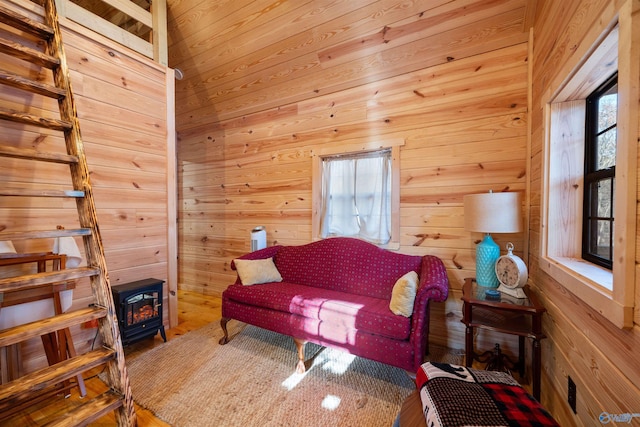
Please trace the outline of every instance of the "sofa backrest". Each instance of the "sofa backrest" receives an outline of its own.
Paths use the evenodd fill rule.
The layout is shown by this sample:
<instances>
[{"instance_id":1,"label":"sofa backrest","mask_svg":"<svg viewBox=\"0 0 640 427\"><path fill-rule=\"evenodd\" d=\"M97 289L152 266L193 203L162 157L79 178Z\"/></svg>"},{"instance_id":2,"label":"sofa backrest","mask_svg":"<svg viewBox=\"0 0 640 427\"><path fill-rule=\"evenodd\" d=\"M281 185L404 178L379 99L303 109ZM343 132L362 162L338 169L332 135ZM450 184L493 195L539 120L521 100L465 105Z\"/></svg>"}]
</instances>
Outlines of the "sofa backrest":
<instances>
[{"instance_id":1,"label":"sofa backrest","mask_svg":"<svg viewBox=\"0 0 640 427\"><path fill-rule=\"evenodd\" d=\"M359 295L365 295L390 300L393 287L398 278L412 270L419 274L422 257L402 254L379 248L372 244L353 238L336 237L298 246L282 246L274 256L274 262L284 281L351 293Z\"/></svg>"}]
</instances>

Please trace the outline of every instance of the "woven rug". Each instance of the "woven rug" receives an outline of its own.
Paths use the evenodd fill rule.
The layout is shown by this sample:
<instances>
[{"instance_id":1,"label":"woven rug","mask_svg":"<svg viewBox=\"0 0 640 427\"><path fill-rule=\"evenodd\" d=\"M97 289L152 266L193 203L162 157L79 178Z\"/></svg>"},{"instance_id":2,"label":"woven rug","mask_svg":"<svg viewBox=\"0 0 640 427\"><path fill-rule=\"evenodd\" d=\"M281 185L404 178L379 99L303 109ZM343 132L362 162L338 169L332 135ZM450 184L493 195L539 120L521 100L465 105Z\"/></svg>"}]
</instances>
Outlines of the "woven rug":
<instances>
[{"instance_id":1,"label":"woven rug","mask_svg":"<svg viewBox=\"0 0 640 427\"><path fill-rule=\"evenodd\" d=\"M295 374L297 358L292 338L231 320L229 324L233 339L223 347L217 343L222 334L217 322L213 323L140 354L126 358L134 400L141 406L150 410L159 418L175 426L242 426L391 426L400 409L402 402L416 386L403 370L338 351L311 344L306 344L306 359L313 359L305 374ZM443 362L461 363L461 356L434 348L431 355Z\"/></svg>"}]
</instances>

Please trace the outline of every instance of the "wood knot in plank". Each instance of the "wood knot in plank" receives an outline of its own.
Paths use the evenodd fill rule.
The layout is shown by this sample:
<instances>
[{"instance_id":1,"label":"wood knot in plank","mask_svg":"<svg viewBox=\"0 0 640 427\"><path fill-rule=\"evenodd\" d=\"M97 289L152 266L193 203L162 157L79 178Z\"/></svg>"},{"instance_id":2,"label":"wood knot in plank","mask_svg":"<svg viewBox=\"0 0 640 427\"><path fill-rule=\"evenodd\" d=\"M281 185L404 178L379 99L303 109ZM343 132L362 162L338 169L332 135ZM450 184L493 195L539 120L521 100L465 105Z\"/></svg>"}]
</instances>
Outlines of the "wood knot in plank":
<instances>
[{"instance_id":1,"label":"wood knot in plank","mask_svg":"<svg viewBox=\"0 0 640 427\"><path fill-rule=\"evenodd\" d=\"M452 259L453 264L454 264L457 269L463 269L463 267L456 259L457 254L455 254Z\"/></svg>"},{"instance_id":2,"label":"wood knot in plank","mask_svg":"<svg viewBox=\"0 0 640 427\"><path fill-rule=\"evenodd\" d=\"M422 243L427 239L429 235L427 234L415 234L414 236L419 239L417 241L413 243L413 246L421 246Z\"/></svg>"}]
</instances>

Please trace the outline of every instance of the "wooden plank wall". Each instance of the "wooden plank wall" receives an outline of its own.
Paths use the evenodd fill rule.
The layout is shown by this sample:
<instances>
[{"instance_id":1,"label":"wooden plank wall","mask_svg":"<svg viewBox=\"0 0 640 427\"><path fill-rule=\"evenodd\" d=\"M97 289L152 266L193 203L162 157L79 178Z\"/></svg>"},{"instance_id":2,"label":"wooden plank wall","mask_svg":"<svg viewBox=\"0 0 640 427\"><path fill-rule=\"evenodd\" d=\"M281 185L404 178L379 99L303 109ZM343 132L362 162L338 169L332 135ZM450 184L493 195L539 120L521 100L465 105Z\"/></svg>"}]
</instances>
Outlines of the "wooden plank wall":
<instances>
[{"instance_id":1,"label":"wooden plank wall","mask_svg":"<svg viewBox=\"0 0 640 427\"><path fill-rule=\"evenodd\" d=\"M124 283L149 277L167 280L167 123L165 67L158 66L148 59L129 52L71 22L63 22L63 37L95 197L111 284ZM4 198L0 210L0 230L8 232L14 231L55 229L56 225L72 228L78 228L75 200ZM55 164L0 158L0 185L7 188L70 189L71 181L68 167ZM0 132L1 143L44 151L64 152L64 139L57 133L10 123L3 123ZM23 93L5 86L0 86L0 97L4 106L48 117L59 117L55 101ZM42 344L36 341L22 347L26 371L45 363ZM77 328L72 330L78 352L87 351L93 343L96 328ZM73 308L85 307L93 301L89 281L81 281L74 292ZM18 251L47 251L52 249L52 241L44 240L14 243ZM24 64L2 54L3 69L24 73ZM50 81L51 75L37 67L30 67L31 78ZM84 252L82 241L78 239L80 249ZM169 314L165 309L165 324Z\"/></svg>"},{"instance_id":2,"label":"wooden plank wall","mask_svg":"<svg viewBox=\"0 0 640 427\"><path fill-rule=\"evenodd\" d=\"M563 426L576 425L583 426L602 425L598 418L603 412L611 414L637 414L640 407L640 370L637 362L640 349L640 329L637 322L632 330L621 330L588 306L539 269L540 222L544 132L543 99L551 88L550 83L562 78L559 72L571 70L566 64L576 64L580 58L574 58L574 53L592 28L612 23L624 3L633 3L637 14L640 9L638 0L632 2L603 0L593 1L583 0L549 1L539 3L534 25L531 127L531 175L530 280L537 288L548 311L543 325L548 337L543 343L543 368L542 401ZM568 375L577 385L577 414L573 413L567 404L567 389ZM640 303L638 277L636 272L636 314ZM633 419L629 424L637 424L639 419ZM637 65L640 57L631 60ZM636 249L636 266L639 261Z\"/></svg>"},{"instance_id":3,"label":"wooden plank wall","mask_svg":"<svg viewBox=\"0 0 640 427\"><path fill-rule=\"evenodd\" d=\"M483 236L463 230L463 194L490 191L526 191L528 50L530 3L524 0L322 1L277 2L272 0L196 1L168 0L169 65L180 69L186 77L176 85L176 125L178 133L179 241L179 284L183 289L217 295L236 279L229 266L232 259L250 250L250 229L261 224L266 227L268 244L303 244L311 241L311 182L312 154L321 148L388 139L406 139L401 151L401 253L438 255L445 261L451 281L451 296L445 304L434 305L432 316L432 342L463 348L460 299L463 279L475 275L475 245ZM512 240L521 256L525 240L523 234L494 236L501 246ZM479 337L485 350L496 342Z\"/></svg>"}]
</instances>

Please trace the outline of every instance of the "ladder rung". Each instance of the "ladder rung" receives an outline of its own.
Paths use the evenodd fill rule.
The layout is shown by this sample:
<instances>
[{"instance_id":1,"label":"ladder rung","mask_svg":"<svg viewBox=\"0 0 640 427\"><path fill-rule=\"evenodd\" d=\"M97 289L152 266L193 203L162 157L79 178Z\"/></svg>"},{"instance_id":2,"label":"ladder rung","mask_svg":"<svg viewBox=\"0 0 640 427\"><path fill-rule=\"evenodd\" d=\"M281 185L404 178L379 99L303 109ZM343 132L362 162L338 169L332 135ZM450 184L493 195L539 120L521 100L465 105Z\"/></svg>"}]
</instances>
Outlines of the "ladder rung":
<instances>
[{"instance_id":1,"label":"ladder rung","mask_svg":"<svg viewBox=\"0 0 640 427\"><path fill-rule=\"evenodd\" d=\"M5 409L4 406L0 411L0 425L3 425L2 421L11 417L15 414L24 410L30 407L58 395L59 397L61 394L68 395L68 391L76 386L76 384L71 382L58 384L53 387L51 387L47 390L41 392L34 396L25 396L21 397L17 404L10 408Z\"/></svg>"},{"instance_id":2,"label":"ladder rung","mask_svg":"<svg viewBox=\"0 0 640 427\"><path fill-rule=\"evenodd\" d=\"M0 157L6 157L30 160L34 160L46 162L66 164L74 164L78 163L78 157L61 153L60 154L56 153L41 152L34 149L24 149L8 146L4 146L0 145Z\"/></svg>"},{"instance_id":3,"label":"ladder rung","mask_svg":"<svg viewBox=\"0 0 640 427\"><path fill-rule=\"evenodd\" d=\"M88 370L105 363L113 358L115 354L114 350L103 347L44 368L38 370L25 375L0 387L0 411L10 407L18 403L19 396L24 393L29 393L38 392L59 383L77 376Z\"/></svg>"},{"instance_id":4,"label":"ladder rung","mask_svg":"<svg viewBox=\"0 0 640 427\"><path fill-rule=\"evenodd\" d=\"M24 190L0 189L0 196L32 197L42 197L65 198L80 198L84 197L84 192L79 190Z\"/></svg>"},{"instance_id":5,"label":"ladder rung","mask_svg":"<svg viewBox=\"0 0 640 427\"><path fill-rule=\"evenodd\" d=\"M100 271L98 268L84 267L68 269L57 271L52 271L33 274L0 279L0 293L36 288L45 285L91 276L99 275Z\"/></svg>"},{"instance_id":6,"label":"ladder rung","mask_svg":"<svg viewBox=\"0 0 640 427\"><path fill-rule=\"evenodd\" d=\"M67 237L91 235L92 233L91 229L87 228L82 228L78 229L65 229L49 230L35 231L13 232L6 232L0 233L0 241L13 240L43 239L48 238Z\"/></svg>"},{"instance_id":7,"label":"ladder rung","mask_svg":"<svg viewBox=\"0 0 640 427\"><path fill-rule=\"evenodd\" d=\"M0 331L0 347L3 347L19 343L23 341L68 328L86 322L102 318L108 314L105 308L94 306L68 312L51 317L10 328Z\"/></svg>"},{"instance_id":8,"label":"ladder rung","mask_svg":"<svg viewBox=\"0 0 640 427\"><path fill-rule=\"evenodd\" d=\"M66 95L66 90L61 88L46 84L23 77L5 70L0 69L0 83L30 92L56 99L63 99Z\"/></svg>"},{"instance_id":9,"label":"ladder rung","mask_svg":"<svg viewBox=\"0 0 640 427\"><path fill-rule=\"evenodd\" d=\"M0 22L4 23L15 28L39 37L43 39L47 39L53 36L53 29L46 25L30 19L24 16L18 14L9 9L0 6Z\"/></svg>"},{"instance_id":10,"label":"ladder rung","mask_svg":"<svg viewBox=\"0 0 640 427\"><path fill-rule=\"evenodd\" d=\"M84 426L115 410L123 405L123 400L119 395L112 391L108 391L75 408L67 412L56 419L46 424L45 427L67 427Z\"/></svg>"},{"instance_id":11,"label":"ladder rung","mask_svg":"<svg viewBox=\"0 0 640 427\"><path fill-rule=\"evenodd\" d=\"M65 131L70 129L74 126L71 122L55 119L41 117L22 112L15 111L10 109L0 108L0 119L10 121L27 124L59 131Z\"/></svg>"},{"instance_id":12,"label":"ladder rung","mask_svg":"<svg viewBox=\"0 0 640 427\"><path fill-rule=\"evenodd\" d=\"M7 54L43 67L50 69L57 67L60 63L59 59L45 54L34 49L23 46L19 44L3 38L0 38L0 52Z\"/></svg>"}]
</instances>

